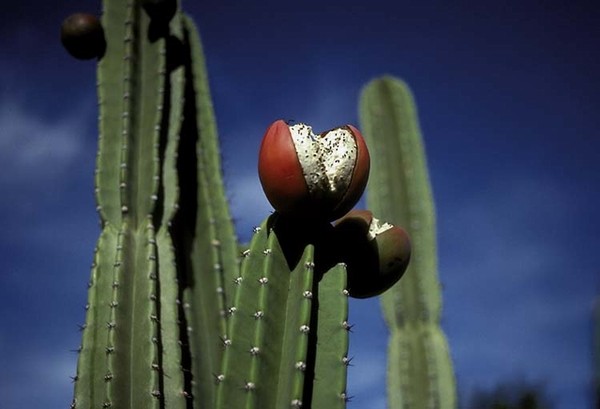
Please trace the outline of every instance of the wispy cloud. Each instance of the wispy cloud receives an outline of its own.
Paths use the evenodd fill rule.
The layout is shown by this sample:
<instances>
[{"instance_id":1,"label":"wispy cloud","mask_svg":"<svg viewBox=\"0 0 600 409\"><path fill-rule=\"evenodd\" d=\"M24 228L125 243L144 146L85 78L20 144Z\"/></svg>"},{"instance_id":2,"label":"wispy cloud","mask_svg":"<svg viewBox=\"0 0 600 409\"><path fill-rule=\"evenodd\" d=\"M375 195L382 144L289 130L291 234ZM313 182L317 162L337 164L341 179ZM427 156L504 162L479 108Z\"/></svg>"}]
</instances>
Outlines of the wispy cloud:
<instances>
[{"instance_id":1,"label":"wispy cloud","mask_svg":"<svg viewBox=\"0 0 600 409\"><path fill-rule=\"evenodd\" d=\"M30 408L67 407L70 401L68 397L72 395L73 386L70 378L75 372L76 357L70 353L58 354L54 352L28 351L19 351L18 366L12 368L9 376L0 376L0 398L3 403L3 407L10 408L26 407Z\"/></svg>"},{"instance_id":2,"label":"wispy cloud","mask_svg":"<svg viewBox=\"0 0 600 409\"><path fill-rule=\"evenodd\" d=\"M85 147L85 132L88 125L89 116L78 112L52 120L28 111L22 103L4 98L0 100L0 162L3 170L0 174L0 185L11 187L27 187L27 185L44 183L52 181L64 175L65 171L74 163Z\"/></svg>"}]
</instances>

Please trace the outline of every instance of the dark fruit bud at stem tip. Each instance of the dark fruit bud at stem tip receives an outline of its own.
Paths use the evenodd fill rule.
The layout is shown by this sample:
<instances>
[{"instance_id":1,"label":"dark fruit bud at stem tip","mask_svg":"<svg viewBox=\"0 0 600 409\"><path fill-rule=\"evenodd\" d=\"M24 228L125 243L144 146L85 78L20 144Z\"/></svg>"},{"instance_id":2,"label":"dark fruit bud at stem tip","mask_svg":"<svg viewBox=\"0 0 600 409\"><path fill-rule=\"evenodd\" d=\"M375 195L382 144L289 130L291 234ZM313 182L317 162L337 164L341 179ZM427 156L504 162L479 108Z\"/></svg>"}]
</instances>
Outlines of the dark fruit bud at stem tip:
<instances>
[{"instance_id":1,"label":"dark fruit bud at stem tip","mask_svg":"<svg viewBox=\"0 0 600 409\"><path fill-rule=\"evenodd\" d=\"M85 13L75 13L66 18L63 22L61 28L61 41L66 50L74 57L81 60L86 60L94 58L101 58L106 50L106 43L103 28L99 20L96 16Z\"/></svg>"},{"instance_id":2,"label":"dark fruit bud at stem tip","mask_svg":"<svg viewBox=\"0 0 600 409\"><path fill-rule=\"evenodd\" d=\"M334 228L337 239L339 256L347 265L348 277L348 289L350 296L357 298L366 298L378 295L392 287L403 275L409 263L411 252L410 240L406 231L399 227L380 221L374 217L370 211L362 210L354 210L336 222Z\"/></svg>"}]
</instances>

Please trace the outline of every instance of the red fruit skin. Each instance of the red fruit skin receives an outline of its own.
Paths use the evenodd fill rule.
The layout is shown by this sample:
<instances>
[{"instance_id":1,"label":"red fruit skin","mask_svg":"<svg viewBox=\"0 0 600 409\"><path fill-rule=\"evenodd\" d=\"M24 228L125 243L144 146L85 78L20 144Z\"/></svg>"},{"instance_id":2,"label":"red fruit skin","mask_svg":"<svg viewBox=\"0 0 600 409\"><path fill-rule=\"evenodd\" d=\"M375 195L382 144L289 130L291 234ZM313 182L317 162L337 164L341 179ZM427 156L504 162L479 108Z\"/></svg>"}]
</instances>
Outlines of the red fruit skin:
<instances>
[{"instance_id":1,"label":"red fruit skin","mask_svg":"<svg viewBox=\"0 0 600 409\"><path fill-rule=\"evenodd\" d=\"M370 240L368 236L369 226L373 218L372 212L364 210L353 210L341 219L335 222L334 233L337 237L336 244L340 260L347 264L348 280L347 288L351 297L358 298L367 298L376 296L381 294L393 286L404 274L410 261L411 247L409 236L402 228L395 226L385 232L378 234L376 238Z\"/></svg>"},{"instance_id":2,"label":"red fruit skin","mask_svg":"<svg viewBox=\"0 0 600 409\"><path fill-rule=\"evenodd\" d=\"M258 166L259 177L266 196L273 208L283 214L297 213L310 204L309 192L295 148L288 124L282 120L276 120L267 130L263 138L260 148Z\"/></svg>"},{"instance_id":3,"label":"red fruit skin","mask_svg":"<svg viewBox=\"0 0 600 409\"><path fill-rule=\"evenodd\" d=\"M367 184L370 166L370 157L362 134L352 125L345 126L353 133L357 146L357 158L350 184L343 198L331 209L331 205L311 197L288 125L284 120L278 120L269 126L263 138L259 153L258 170L261 183L266 196L274 209L281 213L303 218L323 219L329 221L337 219L347 213L359 200Z\"/></svg>"}]
</instances>

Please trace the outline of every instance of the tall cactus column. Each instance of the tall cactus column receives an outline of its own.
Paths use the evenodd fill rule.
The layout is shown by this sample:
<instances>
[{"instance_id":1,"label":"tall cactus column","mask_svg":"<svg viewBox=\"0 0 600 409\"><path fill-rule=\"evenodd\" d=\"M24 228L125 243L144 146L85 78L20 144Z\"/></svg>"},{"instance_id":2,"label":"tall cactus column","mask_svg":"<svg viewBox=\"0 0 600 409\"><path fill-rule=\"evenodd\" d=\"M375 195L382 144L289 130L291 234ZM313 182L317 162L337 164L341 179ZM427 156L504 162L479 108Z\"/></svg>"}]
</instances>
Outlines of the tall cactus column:
<instances>
[{"instance_id":1,"label":"tall cactus column","mask_svg":"<svg viewBox=\"0 0 600 409\"><path fill-rule=\"evenodd\" d=\"M105 0L102 19L106 48L98 63L99 129L100 133L96 175L96 194L102 229L94 258L87 311L75 385L74 408L109 407L135 408L190 407L194 399L198 407L211 407L214 401L212 382L207 381L220 365L219 354L206 354L205 346L215 344L225 327L225 318L222 313L224 296L222 274L237 275L236 241L226 204L218 161L218 147L199 41L193 23L182 15L175 1L155 2ZM218 192L208 200L208 191ZM205 335L193 337L191 332Z\"/></svg>"},{"instance_id":2,"label":"tall cactus column","mask_svg":"<svg viewBox=\"0 0 600 409\"><path fill-rule=\"evenodd\" d=\"M182 20L186 50L186 82L184 116L180 154L178 160L181 187L180 208L174 227L179 254L178 258L181 277L182 304L186 322L185 342L189 347L191 366L190 383L192 387L194 407L203 408L213 408L216 397L214 374L219 373L223 350L220 340L226 337L227 308L233 296L234 279L238 276L239 260L237 241L223 184L216 122L211 99L202 47L198 33L191 19L182 14Z\"/></svg>"},{"instance_id":3,"label":"tall cactus column","mask_svg":"<svg viewBox=\"0 0 600 409\"><path fill-rule=\"evenodd\" d=\"M372 152L371 178L367 190L367 204L372 211L389 222L407 227L412 240L412 258L405 277L389 291L382 295L382 306L385 318L390 330L388 361L388 376L389 408L427 408L454 409L457 403L453 370L446 339L440 327L441 302L440 287L437 275L437 262L434 207L420 131L418 126L416 110L411 93L403 82L390 77L383 77L368 84L362 92L360 103L360 116L363 132Z\"/></svg>"},{"instance_id":4,"label":"tall cactus column","mask_svg":"<svg viewBox=\"0 0 600 409\"><path fill-rule=\"evenodd\" d=\"M146 40L150 19L135 2L105 2L102 22L107 38L107 49L98 66L98 90L100 110L100 136L96 175L96 196L103 229L99 242L90 287L90 298L79 362L73 407L159 407L163 398L160 371L161 354L158 285L157 243L154 220L162 213L162 207L157 205L160 180L160 144L166 74L165 41L161 37L152 42Z\"/></svg>"}]
</instances>

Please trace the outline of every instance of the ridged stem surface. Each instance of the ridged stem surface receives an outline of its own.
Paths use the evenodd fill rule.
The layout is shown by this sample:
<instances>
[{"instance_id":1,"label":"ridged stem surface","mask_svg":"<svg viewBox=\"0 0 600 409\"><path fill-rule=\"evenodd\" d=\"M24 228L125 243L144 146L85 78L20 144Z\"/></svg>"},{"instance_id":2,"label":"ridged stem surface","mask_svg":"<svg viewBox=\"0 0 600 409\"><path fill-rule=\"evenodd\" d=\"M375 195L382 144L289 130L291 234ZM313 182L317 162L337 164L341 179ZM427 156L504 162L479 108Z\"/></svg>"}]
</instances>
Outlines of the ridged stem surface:
<instances>
[{"instance_id":1,"label":"ridged stem surface","mask_svg":"<svg viewBox=\"0 0 600 409\"><path fill-rule=\"evenodd\" d=\"M344 264L338 264L326 273L318 284L318 320L315 369L312 396L312 409L342 409L346 407L347 396L346 387L347 368L349 364L348 350L349 342L348 303L348 295L346 291L346 269Z\"/></svg>"},{"instance_id":2,"label":"ridged stem surface","mask_svg":"<svg viewBox=\"0 0 600 409\"><path fill-rule=\"evenodd\" d=\"M274 230L269 231L269 224L265 221L255 235L243 261L241 274L234 282L238 287L234 303L227 312L230 316L228 338L222 340L225 351L222 369L216 381L218 389L217 408L269 408L292 407L293 402L301 402L304 382L304 370L306 366L307 341L309 336L313 281L314 255L312 246L308 245L296 266L289 267Z\"/></svg>"},{"instance_id":3,"label":"ridged stem surface","mask_svg":"<svg viewBox=\"0 0 600 409\"><path fill-rule=\"evenodd\" d=\"M166 37L170 34L181 42L180 20L176 15L171 26L158 29L156 22L151 20L139 1L105 0L102 19L107 45L106 53L98 63L99 128L100 132L95 182L97 203L103 229L96 250L90 283L89 300L77 374L73 408L105 407L122 408L185 407L184 385L181 367L182 355L178 327L179 322L177 272L169 227L177 209L178 186L176 161L182 113L183 69L174 68L168 73Z\"/></svg>"},{"instance_id":4,"label":"ridged stem surface","mask_svg":"<svg viewBox=\"0 0 600 409\"><path fill-rule=\"evenodd\" d=\"M363 132L371 154L371 169L370 180L367 190L367 206L380 218L408 229L412 244L412 255L408 269L403 278L390 290L382 295L382 308L391 333L389 348L388 373L389 409L406 408L456 408L455 382L447 344L439 325L441 309L441 295L437 272L437 258L434 208L424 151L412 95L404 83L391 77L383 77L368 84L362 92L360 104L360 117Z\"/></svg>"}]
</instances>

